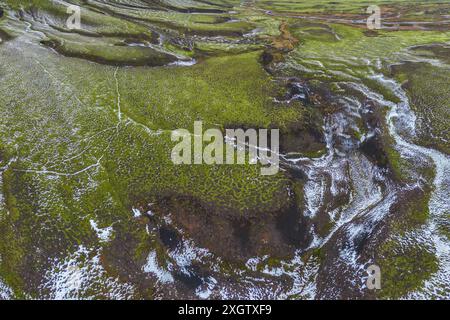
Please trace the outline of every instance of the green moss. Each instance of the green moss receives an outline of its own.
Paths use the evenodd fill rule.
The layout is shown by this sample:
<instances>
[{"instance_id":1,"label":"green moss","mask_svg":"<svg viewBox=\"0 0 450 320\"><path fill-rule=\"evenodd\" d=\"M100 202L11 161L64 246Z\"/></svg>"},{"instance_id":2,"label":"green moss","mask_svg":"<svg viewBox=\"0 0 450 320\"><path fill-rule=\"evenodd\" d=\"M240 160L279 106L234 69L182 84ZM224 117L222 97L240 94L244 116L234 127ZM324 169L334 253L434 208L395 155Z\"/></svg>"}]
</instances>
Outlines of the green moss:
<instances>
[{"instance_id":1,"label":"green moss","mask_svg":"<svg viewBox=\"0 0 450 320\"><path fill-rule=\"evenodd\" d=\"M407 202L402 205L402 213L401 218L396 220L392 222L392 231L396 234L402 236L406 233L422 226L426 223L429 218L429 206L430 194L429 190L422 195L418 197L416 197L412 200Z\"/></svg>"},{"instance_id":2,"label":"green moss","mask_svg":"<svg viewBox=\"0 0 450 320\"><path fill-rule=\"evenodd\" d=\"M446 215L446 217L447 219L441 222L441 223L439 226L439 230L443 236L444 235L449 241L450 239L450 213Z\"/></svg>"},{"instance_id":3,"label":"green moss","mask_svg":"<svg viewBox=\"0 0 450 320\"><path fill-rule=\"evenodd\" d=\"M444 6L440 12L446 12L445 3L438 1L414 1L414 6L411 6L411 1L405 0L375 0L370 2L355 0L319 0L313 1L293 0L289 1L279 0L264 0L258 1L257 6L266 10L272 10L281 13L297 13L310 14L315 16L320 14L335 15L344 15L345 18L351 15L356 18L366 14L367 7L371 5L377 5L385 9L389 8L390 11L401 12L400 20L408 18L420 21L433 19L439 11L436 8L436 2L440 6Z\"/></svg>"},{"instance_id":4,"label":"green moss","mask_svg":"<svg viewBox=\"0 0 450 320\"><path fill-rule=\"evenodd\" d=\"M406 248L401 248L396 241L388 241L383 245L381 257L378 261L381 271L381 282L382 288L378 295L380 298L397 299L403 297L408 293L421 288L423 284L438 268L438 262L436 257L433 253L429 252L422 248L410 246Z\"/></svg>"},{"instance_id":5,"label":"green moss","mask_svg":"<svg viewBox=\"0 0 450 320\"><path fill-rule=\"evenodd\" d=\"M305 262L312 257L317 259L321 265L322 264L325 262L326 258L326 249L322 248L324 247L318 247L320 248L316 248L311 251L310 255L306 256L305 259L306 260Z\"/></svg>"},{"instance_id":6,"label":"green moss","mask_svg":"<svg viewBox=\"0 0 450 320\"><path fill-rule=\"evenodd\" d=\"M401 239L425 224L429 218L429 208L430 190L425 190L424 193L418 196L414 194L413 199L403 202L400 209L396 209L396 212L401 212L397 219L390 221L390 227L391 233L394 238L388 239L382 243L379 249L377 261L381 269L382 279L382 289L379 294L379 298L386 298L395 299L403 297L410 292L420 290L424 283L438 268L438 260L433 251L434 248L430 248L416 244L413 239L409 240L407 244L403 245Z\"/></svg>"},{"instance_id":7,"label":"green moss","mask_svg":"<svg viewBox=\"0 0 450 320\"><path fill-rule=\"evenodd\" d=\"M271 95L276 86L271 83L271 78L258 63L258 53L211 59L190 68L176 67L120 69L59 56L40 46L38 57L30 65L19 52L11 52L0 46L6 60L0 61L1 67L16 72L8 72L8 82L21 85L0 88L0 129L3 137L12 137L4 145L13 150L16 144L20 145L20 158L9 173L12 181L5 180L7 185L16 188L7 192L11 210L18 218L14 221L4 220L1 225L4 246L0 247L2 280L15 290L17 296L24 292L36 297L40 296L38 283L50 267L48 263L72 253L81 245L88 247L102 245L90 225L90 220L94 220L100 228L114 226L113 241L119 234L136 234L125 260L139 265L156 244L148 239L143 226L135 233L135 226L130 220L132 207L138 202L149 203L165 195L188 195L216 207L240 212L280 210L288 201L287 186L290 181L281 173L272 177L262 177L258 166L174 166L170 159L170 153L174 144L170 139L170 129L192 127L194 119L204 120L205 128L235 126L261 127L265 126L286 128L290 123L302 120L302 111L298 106L280 108L272 104ZM39 81L32 81L22 75L33 71L41 76ZM111 276L119 274L120 266L108 263ZM122 122L118 124L118 91L121 99ZM116 249L106 246L104 250L114 255ZM28 92L46 92L32 97L28 98Z\"/></svg>"},{"instance_id":8,"label":"green moss","mask_svg":"<svg viewBox=\"0 0 450 320\"><path fill-rule=\"evenodd\" d=\"M331 219L327 218L326 222L321 224L321 225L318 231L318 235L321 237L326 237L330 232L333 228L335 224Z\"/></svg>"}]
</instances>

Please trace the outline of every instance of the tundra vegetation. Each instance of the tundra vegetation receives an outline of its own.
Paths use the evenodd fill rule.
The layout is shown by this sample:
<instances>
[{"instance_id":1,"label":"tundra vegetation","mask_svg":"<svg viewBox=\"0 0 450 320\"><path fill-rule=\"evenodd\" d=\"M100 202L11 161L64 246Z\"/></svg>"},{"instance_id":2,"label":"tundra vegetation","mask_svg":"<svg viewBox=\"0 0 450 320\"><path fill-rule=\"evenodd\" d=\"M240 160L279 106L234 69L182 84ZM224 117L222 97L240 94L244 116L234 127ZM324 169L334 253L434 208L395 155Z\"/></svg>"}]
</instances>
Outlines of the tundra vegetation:
<instances>
[{"instance_id":1,"label":"tundra vegetation","mask_svg":"<svg viewBox=\"0 0 450 320\"><path fill-rule=\"evenodd\" d=\"M0 299L141 299L176 298L205 299L222 298L337 299L450 298L450 206L449 109L450 5L449 1L263 0L0 0ZM193 132L194 121L202 121L204 129L280 129L280 170L274 175L261 175L261 165L175 165L171 160L172 130L183 129ZM366 7L378 4L382 13L382 29L368 31ZM367 266L381 266L381 290L366 289ZM81 7L81 29L69 29L66 24L70 4Z\"/></svg>"}]
</instances>

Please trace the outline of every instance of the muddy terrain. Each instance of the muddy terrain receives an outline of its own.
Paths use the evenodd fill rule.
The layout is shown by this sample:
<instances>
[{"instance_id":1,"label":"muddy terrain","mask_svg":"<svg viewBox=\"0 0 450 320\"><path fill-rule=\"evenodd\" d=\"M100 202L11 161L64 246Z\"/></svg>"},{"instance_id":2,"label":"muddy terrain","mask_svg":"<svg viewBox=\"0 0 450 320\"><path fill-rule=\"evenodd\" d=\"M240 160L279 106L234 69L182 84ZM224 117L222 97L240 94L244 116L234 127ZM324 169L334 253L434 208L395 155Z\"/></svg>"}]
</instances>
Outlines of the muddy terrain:
<instances>
[{"instance_id":1,"label":"muddy terrain","mask_svg":"<svg viewBox=\"0 0 450 320\"><path fill-rule=\"evenodd\" d=\"M309 1L247 0L0 0L0 299L450 299L450 144L450 3L446 1ZM260 175L260 165L175 165L171 160L171 131L182 128L192 131L195 121L202 121L205 128L280 129L280 171L274 175ZM381 7L382 28L370 31L366 24L370 4ZM381 290L367 288L368 266L380 266ZM68 28L71 4L80 7L80 28Z\"/></svg>"}]
</instances>

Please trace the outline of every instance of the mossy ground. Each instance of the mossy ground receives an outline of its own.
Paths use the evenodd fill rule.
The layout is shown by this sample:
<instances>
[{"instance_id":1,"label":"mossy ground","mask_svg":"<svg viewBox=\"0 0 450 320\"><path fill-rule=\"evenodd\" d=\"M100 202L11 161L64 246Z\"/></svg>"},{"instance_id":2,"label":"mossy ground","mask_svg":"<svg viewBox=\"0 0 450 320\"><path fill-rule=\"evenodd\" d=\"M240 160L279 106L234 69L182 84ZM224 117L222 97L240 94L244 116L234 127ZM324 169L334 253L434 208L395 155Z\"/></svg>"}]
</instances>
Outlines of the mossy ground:
<instances>
[{"instance_id":1,"label":"mossy ground","mask_svg":"<svg viewBox=\"0 0 450 320\"><path fill-rule=\"evenodd\" d=\"M450 155L450 125L449 121L450 117L450 94L448 88L448 80L450 76L449 68L432 66L427 64L419 63L416 64L412 63L396 67L394 72L399 79L407 79L404 85L409 95L412 107L418 116L417 122L419 131L421 144L426 146L433 147Z\"/></svg>"},{"instance_id":2,"label":"mossy ground","mask_svg":"<svg viewBox=\"0 0 450 320\"><path fill-rule=\"evenodd\" d=\"M378 73L390 76L389 64L400 62L408 56L408 48L419 43L441 43L449 40L449 32L419 31L378 31L377 37L368 37L363 29L344 25L321 22L305 22L292 19L290 23L292 33L301 40L301 44L290 56L291 63L284 67L294 75L300 71L304 76L328 82L332 85L337 82L352 82L356 78L371 91L379 94L385 99L394 103L400 102L397 96L371 75ZM378 262L383 273L382 288L379 298L398 298L421 288L426 280L438 269L438 261L433 251L423 248L419 245L406 248L401 245L401 237L407 233L422 228L429 220L429 197L431 190L425 188L424 193L413 200L407 200L402 209L404 214L394 213L398 220L390 231L394 239L384 241L379 250ZM408 68L400 66L398 81L409 80L405 85L414 108L424 125L428 124L434 131L424 129L420 145L433 146L448 154L445 142L448 136L446 123L448 108L447 104L448 70L445 66L432 66L428 64L419 64ZM396 144L385 126L383 139L384 152L395 179L406 182L411 181L410 169L419 170L429 184L433 181L435 173L433 168L418 168L417 164L411 163L392 147ZM304 68L298 69L294 61L301 61ZM341 4L336 4L335 10L339 14ZM280 7L273 7L274 10L283 10L280 3ZM379 110L381 116L388 110ZM438 76L431 80L432 73ZM441 119L435 122L430 117Z\"/></svg>"},{"instance_id":3,"label":"mossy ground","mask_svg":"<svg viewBox=\"0 0 450 320\"><path fill-rule=\"evenodd\" d=\"M165 196L188 196L223 210L240 215L280 211L294 201L300 208L303 202L302 184L283 172L271 177L261 176L259 166L174 166L170 159L170 152L174 144L170 139L170 130L181 128L192 130L194 121L202 120L205 128L279 128L284 133L310 125L304 116L312 112L299 102L286 105L274 103L273 97L280 96L284 90L259 62L262 51L279 33L282 18L264 14L253 6L269 10L302 13L337 13L362 14L368 3L351 1L331 2L279 1L251 3L241 7L239 1L196 2L192 5L169 1L143 12L116 7L116 0L106 4L92 3L81 12L85 32L65 30L65 7L48 0L3 1L15 13L22 8L24 15L17 21L2 19L0 35L31 22L31 29L45 33L44 43L55 43L60 55L37 43L29 43L26 35L16 32L16 38L0 44L0 176L0 277L18 298L53 297L45 286L47 271L55 267L51 261L71 256L82 246L101 249L105 275L100 276L84 298L109 298L100 285L112 277L120 283L130 282L140 290L134 297L153 298L154 288L138 275L150 250L156 250L161 261L166 255L160 241L146 231L146 221L132 217L132 207L147 205ZM388 65L399 61L409 46L449 41L449 32L421 31L379 31L376 37L368 37L362 28L342 24L308 21L286 17L286 22L293 37L300 40L285 57L283 75L294 75L330 83L357 80L393 102L398 102L397 97L371 77L374 71L389 74ZM380 250L383 257L384 288L381 298L395 298L420 287L425 279L437 269L434 254L422 248L401 248L387 241ZM446 78L441 68L419 67L417 75L407 70L412 90L410 94L416 111L426 113L431 107L421 102L422 97L439 96L436 137L446 129ZM429 198L425 195L420 203L411 205L407 230L424 223L428 217L427 204ZM91 224L91 219L101 228L112 227L111 242L102 242ZM195 66L166 66L172 59L201 58ZM394 167L402 168L398 154L386 150ZM279 267L283 262L270 257L266 264L271 268ZM333 225L326 222L320 232L324 237ZM259 34L250 40L243 36L253 30ZM129 46L134 41L146 44L148 48ZM321 155L308 150L297 150L306 155ZM189 37L195 37L194 45L190 47ZM298 63L310 69L297 70ZM123 65L148 65L133 68ZM421 77L431 80L422 84Z\"/></svg>"}]
</instances>

